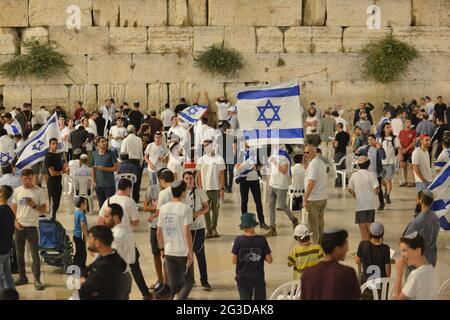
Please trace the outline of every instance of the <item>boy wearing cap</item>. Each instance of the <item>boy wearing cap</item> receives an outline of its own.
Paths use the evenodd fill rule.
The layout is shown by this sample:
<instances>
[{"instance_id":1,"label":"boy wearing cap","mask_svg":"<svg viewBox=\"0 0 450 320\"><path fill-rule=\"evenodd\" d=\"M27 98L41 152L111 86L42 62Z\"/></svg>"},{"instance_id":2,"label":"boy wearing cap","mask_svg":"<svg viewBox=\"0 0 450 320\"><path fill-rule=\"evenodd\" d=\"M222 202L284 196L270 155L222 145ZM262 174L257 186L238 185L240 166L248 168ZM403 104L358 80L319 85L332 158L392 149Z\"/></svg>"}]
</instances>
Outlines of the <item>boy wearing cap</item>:
<instances>
[{"instance_id":1,"label":"boy wearing cap","mask_svg":"<svg viewBox=\"0 0 450 320\"><path fill-rule=\"evenodd\" d=\"M293 275L294 280L300 280L303 272L306 268L311 267L317 264L324 256L323 250L319 244L312 244L311 239L312 234L309 230L308 225L300 224L295 227L294 233L294 239L298 241L299 245L292 249L288 257L288 267L292 268L294 272Z\"/></svg>"},{"instance_id":2,"label":"boy wearing cap","mask_svg":"<svg viewBox=\"0 0 450 320\"><path fill-rule=\"evenodd\" d=\"M364 240L359 243L357 253L355 256L355 261L357 265L362 265L361 284L364 284L369 278L372 279L374 275L378 276L377 278L391 277L390 252L390 246L383 244L384 226L380 223L375 222L370 225L370 240ZM374 266L378 268L374 273Z\"/></svg>"},{"instance_id":3,"label":"boy wearing cap","mask_svg":"<svg viewBox=\"0 0 450 320\"><path fill-rule=\"evenodd\" d=\"M368 171L371 162L366 156L359 157L357 162L359 166L360 170L353 173L350 179L348 187L348 191L352 197L356 199L355 223L359 225L360 232L362 240L369 240L370 224L374 222L375 218L375 213L378 203L377 195L379 191L379 184L377 178L373 172Z\"/></svg>"},{"instance_id":4,"label":"boy wearing cap","mask_svg":"<svg viewBox=\"0 0 450 320\"><path fill-rule=\"evenodd\" d=\"M255 214L249 213L245 213L241 215L241 221L240 228L244 231L243 235L237 237L234 242L232 250L232 262L236 267L236 278L237 286L241 300L266 300L266 290L264 268L264 262L272 263L273 259L271 254L271 250L266 238L255 233L255 228L258 224L256 220Z\"/></svg>"}]
</instances>

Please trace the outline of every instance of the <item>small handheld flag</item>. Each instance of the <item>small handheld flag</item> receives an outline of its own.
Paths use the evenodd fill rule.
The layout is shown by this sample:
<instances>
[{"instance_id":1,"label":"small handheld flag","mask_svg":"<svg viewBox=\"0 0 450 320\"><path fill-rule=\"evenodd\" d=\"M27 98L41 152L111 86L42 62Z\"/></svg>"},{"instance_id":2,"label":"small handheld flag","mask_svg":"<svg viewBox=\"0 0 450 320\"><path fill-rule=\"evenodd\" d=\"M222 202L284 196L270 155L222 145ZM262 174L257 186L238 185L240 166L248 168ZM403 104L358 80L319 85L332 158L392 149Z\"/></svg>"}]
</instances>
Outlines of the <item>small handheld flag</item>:
<instances>
[{"instance_id":1,"label":"small handheld flag","mask_svg":"<svg viewBox=\"0 0 450 320\"><path fill-rule=\"evenodd\" d=\"M203 115L206 111L208 107L203 105L193 105L183 110L178 113L178 117L182 118L185 121L190 124L194 124L199 120L201 119Z\"/></svg>"}]
</instances>

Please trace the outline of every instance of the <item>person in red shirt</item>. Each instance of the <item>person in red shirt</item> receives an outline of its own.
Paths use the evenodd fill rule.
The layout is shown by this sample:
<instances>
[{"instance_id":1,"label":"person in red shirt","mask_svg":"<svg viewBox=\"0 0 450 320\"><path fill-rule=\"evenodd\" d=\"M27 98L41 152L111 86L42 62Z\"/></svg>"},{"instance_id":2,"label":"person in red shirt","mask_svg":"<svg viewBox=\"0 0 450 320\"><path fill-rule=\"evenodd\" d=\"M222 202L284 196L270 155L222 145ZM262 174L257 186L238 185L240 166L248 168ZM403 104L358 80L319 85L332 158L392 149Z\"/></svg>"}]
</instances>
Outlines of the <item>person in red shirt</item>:
<instances>
[{"instance_id":1,"label":"person in red shirt","mask_svg":"<svg viewBox=\"0 0 450 320\"><path fill-rule=\"evenodd\" d=\"M408 168L408 164L411 166L412 153L414 150L416 142L416 131L411 128L411 120L406 118L405 123L405 128L399 132L399 139L401 144L402 150L402 158L400 166L401 166L401 181L399 186L402 187L408 186L409 187L413 187L415 183L411 182L409 184L407 177Z\"/></svg>"},{"instance_id":2,"label":"person in red shirt","mask_svg":"<svg viewBox=\"0 0 450 320\"><path fill-rule=\"evenodd\" d=\"M80 120L82 116L86 113L86 111L82 106L83 103L81 101L77 101L75 104L74 119L76 120Z\"/></svg>"}]
</instances>

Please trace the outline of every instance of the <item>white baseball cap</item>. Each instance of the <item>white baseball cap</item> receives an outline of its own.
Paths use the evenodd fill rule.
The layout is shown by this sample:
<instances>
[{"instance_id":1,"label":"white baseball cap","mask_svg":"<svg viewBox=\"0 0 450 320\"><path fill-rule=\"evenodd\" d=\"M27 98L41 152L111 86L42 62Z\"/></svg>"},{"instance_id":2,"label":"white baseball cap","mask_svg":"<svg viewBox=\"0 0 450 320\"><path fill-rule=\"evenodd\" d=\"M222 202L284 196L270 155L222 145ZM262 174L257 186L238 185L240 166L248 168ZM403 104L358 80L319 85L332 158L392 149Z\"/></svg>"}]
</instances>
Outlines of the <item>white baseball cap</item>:
<instances>
[{"instance_id":1,"label":"white baseball cap","mask_svg":"<svg viewBox=\"0 0 450 320\"><path fill-rule=\"evenodd\" d=\"M311 232L309 232L309 228L307 225L303 224L300 224L296 226L294 232L294 236L300 237L301 241L302 240L306 237L311 236L314 234Z\"/></svg>"}]
</instances>

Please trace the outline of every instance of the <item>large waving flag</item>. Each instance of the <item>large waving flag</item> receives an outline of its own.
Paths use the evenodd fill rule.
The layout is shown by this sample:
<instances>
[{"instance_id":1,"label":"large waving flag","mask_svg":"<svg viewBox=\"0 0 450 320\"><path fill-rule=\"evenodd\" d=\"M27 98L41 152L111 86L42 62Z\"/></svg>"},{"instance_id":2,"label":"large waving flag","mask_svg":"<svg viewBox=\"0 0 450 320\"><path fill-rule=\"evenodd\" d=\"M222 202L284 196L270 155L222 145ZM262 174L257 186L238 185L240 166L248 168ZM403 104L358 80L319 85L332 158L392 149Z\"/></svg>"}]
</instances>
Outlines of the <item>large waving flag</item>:
<instances>
[{"instance_id":1,"label":"large waving flag","mask_svg":"<svg viewBox=\"0 0 450 320\"><path fill-rule=\"evenodd\" d=\"M206 111L208 107L203 105L193 105L183 110L178 113L178 116L188 123L193 124L194 124L199 120L201 119L203 115Z\"/></svg>"},{"instance_id":2,"label":"large waving flag","mask_svg":"<svg viewBox=\"0 0 450 320\"><path fill-rule=\"evenodd\" d=\"M58 145L58 149L60 152L62 148L61 139L61 133L58 124L57 118L57 114L55 112L52 117L50 117L45 125L33 136L26 141L21 147L16 150L16 152L18 159L16 166L17 168L21 169L29 167L41 161L45 156L48 152L49 145L49 141L51 138L55 138L59 141Z\"/></svg>"},{"instance_id":3,"label":"large waving flag","mask_svg":"<svg viewBox=\"0 0 450 320\"><path fill-rule=\"evenodd\" d=\"M435 178L428 188L433 194L434 198L432 205L432 211L440 218L441 225L444 229L449 230L448 222L445 216L450 210L450 160L447 163Z\"/></svg>"},{"instance_id":4,"label":"large waving flag","mask_svg":"<svg viewBox=\"0 0 450 320\"><path fill-rule=\"evenodd\" d=\"M290 81L292 82L273 83L266 86L248 87L236 93L237 103L238 120L244 136L248 141L248 145L279 144L302 144L304 136L303 129L302 111L300 105L300 89L297 81Z\"/></svg>"}]
</instances>

